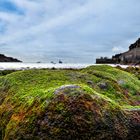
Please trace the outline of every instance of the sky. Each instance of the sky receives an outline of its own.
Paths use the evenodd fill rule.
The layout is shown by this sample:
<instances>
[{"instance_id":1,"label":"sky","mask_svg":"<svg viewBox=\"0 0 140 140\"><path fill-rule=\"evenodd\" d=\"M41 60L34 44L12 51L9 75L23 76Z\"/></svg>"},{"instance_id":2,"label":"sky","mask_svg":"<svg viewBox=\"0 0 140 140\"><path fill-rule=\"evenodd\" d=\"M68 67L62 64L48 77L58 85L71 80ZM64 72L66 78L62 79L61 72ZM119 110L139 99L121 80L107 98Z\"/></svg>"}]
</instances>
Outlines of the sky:
<instances>
[{"instance_id":1,"label":"sky","mask_svg":"<svg viewBox=\"0 0 140 140\"><path fill-rule=\"evenodd\" d=\"M61 60L66 63L95 63L95 60L97 57L106 56L110 57L115 54L123 52L128 50L129 45L135 42L140 36L140 0L0 0L0 53L17 58L25 62L35 62L39 61L44 62L48 62L52 61L57 62Z\"/></svg>"}]
</instances>

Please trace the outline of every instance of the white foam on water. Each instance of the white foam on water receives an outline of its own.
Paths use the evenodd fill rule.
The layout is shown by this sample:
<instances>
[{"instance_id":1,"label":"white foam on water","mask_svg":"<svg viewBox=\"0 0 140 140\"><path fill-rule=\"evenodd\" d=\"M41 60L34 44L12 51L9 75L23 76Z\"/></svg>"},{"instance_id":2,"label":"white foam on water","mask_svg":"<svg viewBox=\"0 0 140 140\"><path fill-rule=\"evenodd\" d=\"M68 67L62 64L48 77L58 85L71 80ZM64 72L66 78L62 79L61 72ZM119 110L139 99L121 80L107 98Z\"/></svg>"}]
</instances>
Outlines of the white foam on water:
<instances>
[{"instance_id":1,"label":"white foam on water","mask_svg":"<svg viewBox=\"0 0 140 140\"><path fill-rule=\"evenodd\" d=\"M50 68L48 69L55 68L68 68L79 69L84 68L91 65L95 65L93 64L59 64L43 63L0 63L0 70L18 70L31 69L35 69Z\"/></svg>"},{"instance_id":2,"label":"white foam on water","mask_svg":"<svg viewBox=\"0 0 140 140\"><path fill-rule=\"evenodd\" d=\"M62 69L60 68L64 69L62 68L70 69L68 68L77 69L85 68L92 65L101 65L99 64L73 64L67 63L59 64L43 63L15 63L11 62L13 63L5 62L7 63L2 62L1 64L0 62L0 70L19 70L32 69L36 69L49 68L49 69L53 68L57 68ZM119 66L123 68L127 68L129 66L127 65L122 65L108 64L109 65L113 67Z\"/></svg>"}]
</instances>

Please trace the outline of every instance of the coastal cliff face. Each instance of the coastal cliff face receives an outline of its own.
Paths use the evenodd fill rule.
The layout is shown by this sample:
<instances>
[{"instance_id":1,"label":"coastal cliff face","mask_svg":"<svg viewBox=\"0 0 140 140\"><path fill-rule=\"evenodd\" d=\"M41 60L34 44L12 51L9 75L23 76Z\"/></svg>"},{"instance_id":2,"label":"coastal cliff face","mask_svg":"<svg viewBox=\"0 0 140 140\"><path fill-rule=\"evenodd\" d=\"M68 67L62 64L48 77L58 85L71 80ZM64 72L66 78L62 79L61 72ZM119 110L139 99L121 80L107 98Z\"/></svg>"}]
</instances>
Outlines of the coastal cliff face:
<instances>
[{"instance_id":1,"label":"coastal cliff face","mask_svg":"<svg viewBox=\"0 0 140 140\"><path fill-rule=\"evenodd\" d=\"M0 62L23 62L15 58L4 56L6 55L0 54Z\"/></svg>"},{"instance_id":2,"label":"coastal cliff face","mask_svg":"<svg viewBox=\"0 0 140 140\"><path fill-rule=\"evenodd\" d=\"M111 140L140 140L140 126L140 81L138 78L139 73L137 71L140 71L136 69L136 76L135 75L135 69L133 70L134 74L109 66L102 65L98 66L93 66L78 70L72 70L60 69L50 70L46 69L40 70L28 70L13 72L14 73L7 72L7 76L5 73L0 73L0 97L0 140L104 140L102 139Z\"/></svg>"},{"instance_id":3,"label":"coastal cliff face","mask_svg":"<svg viewBox=\"0 0 140 140\"><path fill-rule=\"evenodd\" d=\"M132 44L129 46L129 50L126 52L119 54L117 54L110 59L105 57L105 58L96 59L96 63L99 64L99 63L102 64L106 64L104 63L109 64L107 63L112 64L126 64L126 65L130 64L139 65L140 63L140 37L134 44Z\"/></svg>"},{"instance_id":4,"label":"coastal cliff face","mask_svg":"<svg viewBox=\"0 0 140 140\"><path fill-rule=\"evenodd\" d=\"M113 58L117 60L121 63L124 64L140 64L140 37L135 43L130 45L129 48L129 50L128 51L121 54L117 56L116 54L116 57Z\"/></svg>"}]
</instances>

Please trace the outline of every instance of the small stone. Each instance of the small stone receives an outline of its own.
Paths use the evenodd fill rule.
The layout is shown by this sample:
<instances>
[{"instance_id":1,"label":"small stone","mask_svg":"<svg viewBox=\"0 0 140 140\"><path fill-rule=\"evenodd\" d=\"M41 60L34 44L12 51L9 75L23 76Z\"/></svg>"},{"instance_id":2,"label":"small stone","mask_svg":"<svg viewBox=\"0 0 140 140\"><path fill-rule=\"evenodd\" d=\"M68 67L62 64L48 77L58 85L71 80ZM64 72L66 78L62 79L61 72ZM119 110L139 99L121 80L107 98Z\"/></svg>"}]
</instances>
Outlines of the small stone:
<instances>
[{"instance_id":1,"label":"small stone","mask_svg":"<svg viewBox=\"0 0 140 140\"><path fill-rule=\"evenodd\" d=\"M107 90L108 86L107 83L100 83L98 86L103 90Z\"/></svg>"},{"instance_id":2,"label":"small stone","mask_svg":"<svg viewBox=\"0 0 140 140\"><path fill-rule=\"evenodd\" d=\"M93 85L93 81L87 81L87 84L92 85Z\"/></svg>"},{"instance_id":3,"label":"small stone","mask_svg":"<svg viewBox=\"0 0 140 140\"><path fill-rule=\"evenodd\" d=\"M124 85L125 83L125 81L124 80L120 80L116 82L120 85Z\"/></svg>"},{"instance_id":4,"label":"small stone","mask_svg":"<svg viewBox=\"0 0 140 140\"><path fill-rule=\"evenodd\" d=\"M55 91L54 94L58 94L66 89L74 89L81 88L77 85L64 85L62 86Z\"/></svg>"}]
</instances>

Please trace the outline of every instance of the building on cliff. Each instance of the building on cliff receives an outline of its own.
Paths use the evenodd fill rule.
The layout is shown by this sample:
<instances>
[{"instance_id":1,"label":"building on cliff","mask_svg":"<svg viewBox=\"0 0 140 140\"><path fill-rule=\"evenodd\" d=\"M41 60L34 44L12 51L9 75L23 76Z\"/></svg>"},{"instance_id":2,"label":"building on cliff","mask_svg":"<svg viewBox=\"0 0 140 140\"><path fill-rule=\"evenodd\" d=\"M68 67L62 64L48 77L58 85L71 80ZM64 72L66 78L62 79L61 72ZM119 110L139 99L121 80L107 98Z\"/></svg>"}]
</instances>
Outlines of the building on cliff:
<instances>
[{"instance_id":1,"label":"building on cliff","mask_svg":"<svg viewBox=\"0 0 140 140\"><path fill-rule=\"evenodd\" d=\"M133 44L131 44L128 51L123 53L117 54L111 58L104 57L103 59L103 57L96 59L96 64L133 64L135 65L140 64L140 38Z\"/></svg>"}]
</instances>

